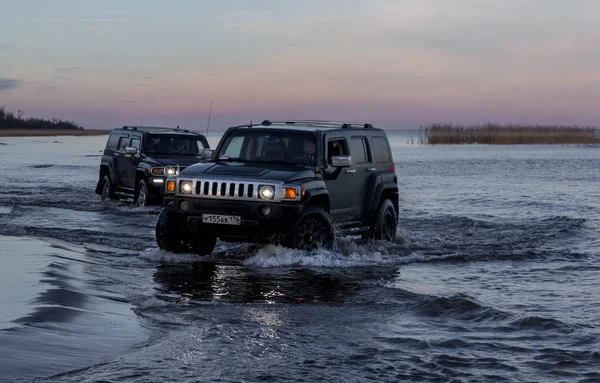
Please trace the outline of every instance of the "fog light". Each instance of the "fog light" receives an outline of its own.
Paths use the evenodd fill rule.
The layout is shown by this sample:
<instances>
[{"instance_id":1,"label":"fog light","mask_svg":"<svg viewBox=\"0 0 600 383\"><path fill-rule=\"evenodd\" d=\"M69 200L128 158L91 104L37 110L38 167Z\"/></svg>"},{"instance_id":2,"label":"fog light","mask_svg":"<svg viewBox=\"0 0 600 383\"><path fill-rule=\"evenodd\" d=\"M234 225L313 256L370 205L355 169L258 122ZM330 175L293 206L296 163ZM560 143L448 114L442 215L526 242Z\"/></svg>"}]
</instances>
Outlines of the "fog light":
<instances>
[{"instance_id":1,"label":"fog light","mask_svg":"<svg viewBox=\"0 0 600 383\"><path fill-rule=\"evenodd\" d=\"M263 206L261 210L262 215L264 216L268 216L271 212L271 208L268 206Z\"/></svg>"},{"instance_id":2,"label":"fog light","mask_svg":"<svg viewBox=\"0 0 600 383\"><path fill-rule=\"evenodd\" d=\"M180 207L181 211L186 212L189 210L189 204L186 200L180 202Z\"/></svg>"}]
</instances>

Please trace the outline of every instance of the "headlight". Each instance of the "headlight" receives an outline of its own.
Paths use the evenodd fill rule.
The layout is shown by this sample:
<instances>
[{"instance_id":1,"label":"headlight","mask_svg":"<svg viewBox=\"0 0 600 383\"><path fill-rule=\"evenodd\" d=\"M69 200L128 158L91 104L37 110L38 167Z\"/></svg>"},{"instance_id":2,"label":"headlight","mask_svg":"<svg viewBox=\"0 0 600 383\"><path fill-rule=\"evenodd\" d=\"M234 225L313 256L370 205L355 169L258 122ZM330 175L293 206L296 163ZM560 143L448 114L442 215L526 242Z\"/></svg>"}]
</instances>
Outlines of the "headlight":
<instances>
[{"instance_id":1,"label":"headlight","mask_svg":"<svg viewBox=\"0 0 600 383\"><path fill-rule=\"evenodd\" d=\"M164 168L164 174L167 176L172 176L178 174L178 170L177 167L169 166L168 166Z\"/></svg>"},{"instance_id":2,"label":"headlight","mask_svg":"<svg viewBox=\"0 0 600 383\"><path fill-rule=\"evenodd\" d=\"M268 185L264 185L259 188L259 196L261 199L270 200L274 198L274 189L273 187Z\"/></svg>"},{"instance_id":3,"label":"headlight","mask_svg":"<svg viewBox=\"0 0 600 383\"><path fill-rule=\"evenodd\" d=\"M181 181L180 186L180 192L183 194L190 194L192 193L193 185L192 181Z\"/></svg>"}]
</instances>

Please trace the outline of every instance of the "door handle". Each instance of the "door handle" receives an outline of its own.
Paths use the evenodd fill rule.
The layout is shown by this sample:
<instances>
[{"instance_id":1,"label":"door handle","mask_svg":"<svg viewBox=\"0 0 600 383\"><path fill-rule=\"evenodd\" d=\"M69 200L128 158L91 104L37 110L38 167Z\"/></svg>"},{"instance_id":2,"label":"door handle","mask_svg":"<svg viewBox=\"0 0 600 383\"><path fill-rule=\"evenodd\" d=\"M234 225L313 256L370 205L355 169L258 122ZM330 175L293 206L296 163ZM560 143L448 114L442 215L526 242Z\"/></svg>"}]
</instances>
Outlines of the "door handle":
<instances>
[{"instance_id":1,"label":"door handle","mask_svg":"<svg viewBox=\"0 0 600 383\"><path fill-rule=\"evenodd\" d=\"M345 173L354 173L357 171L354 169L347 169L346 168Z\"/></svg>"},{"instance_id":2,"label":"door handle","mask_svg":"<svg viewBox=\"0 0 600 383\"><path fill-rule=\"evenodd\" d=\"M373 172L377 169L374 167L370 167L365 170L368 172Z\"/></svg>"}]
</instances>

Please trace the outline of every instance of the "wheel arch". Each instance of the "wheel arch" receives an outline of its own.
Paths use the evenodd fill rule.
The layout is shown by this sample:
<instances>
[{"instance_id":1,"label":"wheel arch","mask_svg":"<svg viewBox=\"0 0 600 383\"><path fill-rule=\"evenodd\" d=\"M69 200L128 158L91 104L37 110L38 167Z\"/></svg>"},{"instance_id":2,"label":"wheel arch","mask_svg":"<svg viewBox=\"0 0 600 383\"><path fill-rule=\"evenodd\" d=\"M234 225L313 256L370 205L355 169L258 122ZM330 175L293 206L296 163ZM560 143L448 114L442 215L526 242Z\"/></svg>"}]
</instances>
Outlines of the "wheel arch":
<instances>
[{"instance_id":1,"label":"wheel arch","mask_svg":"<svg viewBox=\"0 0 600 383\"><path fill-rule=\"evenodd\" d=\"M96 188L95 190L96 194L101 194L102 185L104 177L108 176L112 188L114 185L114 178L108 165L104 164L100 165L99 173L99 177Z\"/></svg>"},{"instance_id":2,"label":"wheel arch","mask_svg":"<svg viewBox=\"0 0 600 383\"><path fill-rule=\"evenodd\" d=\"M378 174L373 174L369 180L370 187L365 201L364 216L366 221L373 219L376 215L381 205L385 199L390 199L398 216L399 212L399 193L396 176L392 173L380 173Z\"/></svg>"},{"instance_id":3,"label":"wheel arch","mask_svg":"<svg viewBox=\"0 0 600 383\"><path fill-rule=\"evenodd\" d=\"M329 194L326 189L322 188L317 189L311 189L306 191L303 197L303 204L305 207L312 206L317 206L323 208L328 214L330 211L330 201Z\"/></svg>"}]
</instances>

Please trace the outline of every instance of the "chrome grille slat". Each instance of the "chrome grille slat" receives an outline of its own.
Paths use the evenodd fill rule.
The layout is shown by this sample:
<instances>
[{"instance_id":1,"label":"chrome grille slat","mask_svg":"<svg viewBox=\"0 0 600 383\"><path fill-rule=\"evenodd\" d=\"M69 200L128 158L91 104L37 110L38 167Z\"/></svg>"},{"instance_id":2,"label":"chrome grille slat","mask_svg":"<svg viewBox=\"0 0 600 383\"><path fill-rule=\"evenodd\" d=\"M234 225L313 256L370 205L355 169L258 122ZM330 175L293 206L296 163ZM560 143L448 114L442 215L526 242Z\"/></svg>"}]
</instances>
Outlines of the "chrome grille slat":
<instances>
[{"instance_id":1,"label":"chrome grille slat","mask_svg":"<svg viewBox=\"0 0 600 383\"><path fill-rule=\"evenodd\" d=\"M237 179L223 179L201 178L187 178L181 177L179 181L184 180L191 181L193 185L191 197L231 200L258 201L263 201L258 198L259 185L271 185L275 190L275 198L270 202L280 201L283 196L283 182L272 181ZM178 186L175 193L180 194Z\"/></svg>"}]
</instances>

